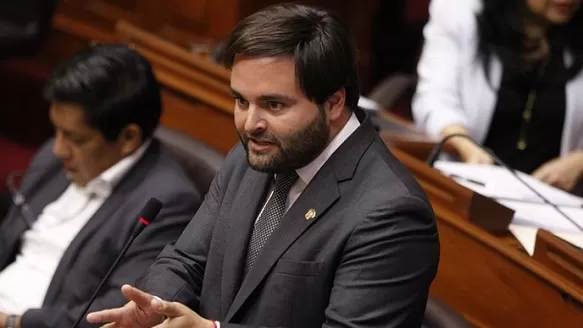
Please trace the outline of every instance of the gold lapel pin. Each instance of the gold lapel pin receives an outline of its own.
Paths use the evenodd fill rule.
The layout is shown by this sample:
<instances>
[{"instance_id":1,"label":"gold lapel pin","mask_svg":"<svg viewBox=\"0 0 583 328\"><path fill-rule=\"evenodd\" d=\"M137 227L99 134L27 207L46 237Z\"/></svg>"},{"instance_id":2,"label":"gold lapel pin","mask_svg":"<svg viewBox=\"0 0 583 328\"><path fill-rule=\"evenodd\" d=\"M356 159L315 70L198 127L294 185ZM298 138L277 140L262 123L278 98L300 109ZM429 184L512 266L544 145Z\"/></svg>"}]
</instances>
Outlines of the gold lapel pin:
<instances>
[{"instance_id":1,"label":"gold lapel pin","mask_svg":"<svg viewBox=\"0 0 583 328\"><path fill-rule=\"evenodd\" d=\"M315 217L316 215L316 211L313 209L309 209L305 214L305 219L308 220L309 220Z\"/></svg>"}]
</instances>

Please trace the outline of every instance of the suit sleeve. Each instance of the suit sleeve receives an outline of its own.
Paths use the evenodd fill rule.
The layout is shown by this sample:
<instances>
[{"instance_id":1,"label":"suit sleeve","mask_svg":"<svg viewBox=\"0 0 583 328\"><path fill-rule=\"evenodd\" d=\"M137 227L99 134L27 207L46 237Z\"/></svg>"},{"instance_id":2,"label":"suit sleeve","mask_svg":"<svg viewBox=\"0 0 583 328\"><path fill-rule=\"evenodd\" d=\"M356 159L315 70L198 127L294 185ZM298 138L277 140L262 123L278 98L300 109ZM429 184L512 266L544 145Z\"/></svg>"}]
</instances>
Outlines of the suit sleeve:
<instances>
[{"instance_id":1,"label":"suit sleeve","mask_svg":"<svg viewBox=\"0 0 583 328\"><path fill-rule=\"evenodd\" d=\"M346 328L350 327L371 328L402 328L421 327L423 320L430 285L436 275L439 258L439 244L434 215L426 203L414 197L404 197L392 201L388 206L369 214L353 232L345 247L343 257L336 271L329 303L325 312L325 322L322 328ZM246 326L225 323L221 323L221 328L242 328Z\"/></svg>"},{"instance_id":2,"label":"suit sleeve","mask_svg":"<svg viewBox=\"0 0 583 328\"><path fill-rule=\"evenodd\" d=\"M215 177L201 206L174 245L168 245L159 256L144 277L136 286L152 294L167 300L171 300L182 303L194 310L199 308L200 298L205 268L217 214L222 197L221 195L223 168Z\"/></svg>"},{"instance_id":3,"label":"suit sleeve","mask_svg":"<svg viewBox=\"0 0 583 328\"><path fill-rule=\"evenodd\" d=\"M163 209L156 219L137 237L103 289L101 293L91 307L89 312L115 307L123 306L127 302L120 293L120 289L123 284L132 283L145 272L166 245L176 240L188 222L200 203L191 192L178 194L174 193L161 198L164 204ZM83 303L71 308L56 306L28 310L22 317L22 328L50 328L71 327L87 304ZM97 327L100 325L91 325L84 319L79 326L84 327Z\"/></svg>"},{"instance_id":4,"label":"suit sleeve","mask_svg":"<svg viewBox=\"0 0 583 328\"><path fill-rule=\"evenodd\" d=\"M465 22L475 18L473 16L466 19L472 12L470 5L464 2L474 2L470 0L453 1L449 0L435 0L431 2L429 10L430 18L424 29L424 46L417 66L418 79L417 88L412 103L412 112L414 120L417 126L434 136L440 136L442 130L449 125L456 124L467 126L467 118L461 104L460 88L461 84L459 80L462 57L464 34L470 27Z\"/></svg>"}]
</instances>

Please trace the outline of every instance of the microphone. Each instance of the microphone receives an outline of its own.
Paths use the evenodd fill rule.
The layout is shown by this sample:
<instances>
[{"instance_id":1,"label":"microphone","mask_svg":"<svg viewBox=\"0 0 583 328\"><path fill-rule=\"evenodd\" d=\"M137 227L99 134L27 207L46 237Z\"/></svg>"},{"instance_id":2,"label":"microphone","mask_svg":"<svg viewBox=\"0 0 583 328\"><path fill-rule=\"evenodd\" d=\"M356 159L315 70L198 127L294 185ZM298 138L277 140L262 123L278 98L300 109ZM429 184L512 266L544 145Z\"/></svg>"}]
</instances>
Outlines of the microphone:
<instances>
[{"instance_id":1,"label":"microphone","mask_svg":"<svg viewBox=\"0 0 583 328\"><path fill-rule=\"evenodd\" d=\"M455 133L447 136L442 139L432 150L428 156L426 162L430 167L434 167L434 164L438 158L441 154L446 143L446 142L455 137L461 137L469 140L480 147L485 148L477 144L474 140L467 135L459 133Z\"/></svg>"},{"instance_id":2,"label":"microphone","mask_svg":"<svg viewBox=\"0 0 583 328\"><path fill-rule=\"evenodd\" d=\"M77 319L72 328L77 328L87 313L90 307L97 297L97 296L101 289L121 260L135 239L144 229L148 224L156 218L162 207L162 203L156 198L152 197L146 204L140 213L138 223L134 229L129 239L124 246L122 250L102 280L82 312Z\"/></svg>"},{"instance_id":3,"label":"microphone","mask_svg":"<svg viewBox=\"0 0 583 328\"><path fill-rule=\"evenodd\" d=\"M570 222L582 232L583 232L583 227L572 219L564 212L561 209L558 205L551 202L522 179L516 171L503 161L490 149L481 145L468 135L459 133L455 133L445 137L433 148L426 161L426 163L433 168L436 161L443 150L445 143L452 138L457 137L465 138L488 153L493 158L495 163L501 166L511 173L520 183L526 187L541 199L546 204L554 208L559 214Z\"/></svg>"},{"instance_id":4,"label":"microphone","mask_svg":"<svg viewBox=\"0 0 583 328\"><path fill-rule=\"evenodd\" d=\"M11 201L13 205L20 213L19 217L21 217L25 224L28 229L31 229L33 223L38 216L29 206L25 197L16 186L15 180L17 176L23 176L26 171L13 171L8 174L6 181L6 186L9 192L11 197Z\"/></svg>"}]
</instances>

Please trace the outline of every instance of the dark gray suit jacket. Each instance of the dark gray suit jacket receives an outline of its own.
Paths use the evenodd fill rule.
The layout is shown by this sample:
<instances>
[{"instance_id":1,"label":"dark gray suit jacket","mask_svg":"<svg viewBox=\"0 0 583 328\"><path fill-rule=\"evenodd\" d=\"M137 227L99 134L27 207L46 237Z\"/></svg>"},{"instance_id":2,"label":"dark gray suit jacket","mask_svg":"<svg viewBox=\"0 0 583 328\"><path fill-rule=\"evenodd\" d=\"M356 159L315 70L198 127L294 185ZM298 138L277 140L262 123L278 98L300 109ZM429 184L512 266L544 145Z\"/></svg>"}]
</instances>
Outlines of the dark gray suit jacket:
<instances>
[{"instance_id":1,"label":"dark gray suit jacket","mask_svg":"<svg viewBox=\"0 0 583 328\"><path fill-rule=\"evenodd\" d=\"M165 248L138 286L165 299L183 303L207 318L220 321L223 328L238 327L420 327L430 286L438 267L439 245L435 220L430 203L410 173L388 150L367 118L359 111L360 126L323 166L286 214L280 227L270 238L246 279L241 281L248 242L258 211L263 204L270 181L270 175L255 171L248 166L244 148L239 144L230 153L199 210L175 245ZM305 213L314 208L317 216L306 221Z\"/></svg>"},{"instance_id":2,"label":"dark gray suit jacket","mask_svg":"<svg viewBox=\"0 0 583 328\"><path fill-rule=\"evenodd\" d=\"M200 205L202 198L178 165L157 140L154 140L143 156L119 183L109 197L73 240L64 254L52 279L41 309L32 309L23 314L22 327L70 327L73 323L128 239L137 223L137 216L150 197L157 197L163 204L163 208L155 221L148 225L136 239L111 277L91 309L95 310L120 306L126 302L120 292L120 287L125 283L132 283L147 270L164 246L176 240ZM59 161L52 153L51 141L36 154L20 189L35 213L40 213L44 207L62 194L69 184ZM18 210L13 208L0 226L0 271L12 262L19 249L21 236L27 230ZM85 320L83 326L90 326Z\"/></svg>"}]
</instances>

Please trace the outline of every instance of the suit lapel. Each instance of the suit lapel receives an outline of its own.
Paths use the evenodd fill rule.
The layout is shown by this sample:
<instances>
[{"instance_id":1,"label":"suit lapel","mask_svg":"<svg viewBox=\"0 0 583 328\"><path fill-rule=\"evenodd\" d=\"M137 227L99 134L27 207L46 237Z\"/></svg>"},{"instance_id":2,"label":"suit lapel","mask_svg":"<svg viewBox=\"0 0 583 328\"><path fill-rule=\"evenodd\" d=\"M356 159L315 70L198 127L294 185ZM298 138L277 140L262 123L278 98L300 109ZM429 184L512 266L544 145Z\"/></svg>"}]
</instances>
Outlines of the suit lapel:
<instances>
[{"instance_id":1,"label":"suit lapel","mask_svg":"<svg viewBox=\"0 0 583 328\"><path fill-rule=\"evenodd\" d=\"M362 110L356 109L355 113L361 122L360 126L334 153L325 163L286 214L280 226L272 235L233 299L231 293L237 290L234 281L239 281L242 276L242 270L252 226L258 212L258 206L266 197L248 196L257 195L258 185L250 177L245 178L244 191L240 193L242 197L238 202L231 215L245 220L243 224L237 224L238 220L231 220L233 225L227 240L227 246L228 252L224 259L224 274L231 283L227 285L223 284L222 294L230 293L223 300L223 310L230 305L225 320L230 322L251 294L268 274L277 261L294 242L317 220L321 218L332 205L340 199L339 183L352 178L363 155L376 140L379 147L386 149L373 126L370 118ZM308 213L312 209L315 214L311 219Z\"/></svg>"},{"instance_id":2,"label":"suit lapel","mask_svg":"<svg viewBox=\"0 0 583 328\"><path fill-rule=\"evenodd\" d=\"M22 193L25 195L31 195L27 200L35 213L35 221L41 213L45 206L57 199L65 190L69 186L69 181L66 176L65 172L60 168L57 172L49 171L50 177L51 178L47 179L40 178L26 187L23 186ZM34 194L32 190L36 190Z\"/></svg>"},{"instance_id":3,"label":"suit lapel","mask_svg":"<svg viewBox=\"0 0 583 328\"><path fill-rule=\"evenodd\" d=\"M271 175L258 172L249 168L242 181L240 190L238 192L239 196L234 204L228 217L229 223L226 238L226 246L223 265L222 294L222 314L226 313L240 287L247 248L253 225L259 212L260 206L264 203L271 179Z\"/></svg>"},{"instance_id":4,"label":"suit lapel","mask_svg":"<svg viewBox=\"0 0 583 328\"><path fill-rule=\"evenodd\" d=\"M227 314L226 319L229 322L253 291L261 282L269 272L273 266L282 255L308 227L314 223L339 197L339 193L336 178L332 169L328 169L322 168L302 193L297 200L285 215L281 224L273 234L265 246L238 292ZM247 241L251 233L251 229L248 232L244 231L239 232ZM315 211L315 216L311 217L307 214L311 209ZM235 273L240 277L242 275L240 271ZM245 251L247 245L241 246Z\"/></svg>"},{"instance_id":5,"label":"suit lapel","mask_svg":"<svg viewBox=\"0 0 583 328\"><path fill-rule=\"evenodd\" d=\"M53 201L62 194L69 184L64 171L60 170L56 172L51 168L44 172L31 172L26 181L20 189L21 194L24 195L26 202L33 213L32 220L36 221L41 213L45 206ZM12 206L11 210L0 227L0 250L1 248L0 268L4 268L13 258L18 251L22 236L28 229L20 210Z\"/></svg>"},{"instance_id":6,"label":"suit lapel","mask_svg":"<svg viewBox=\"0 0 583 328\"><path fill-rule=\"evenodd\" d=\"M101 227L105 221L113 215L117 209L123 205L124 195L118 192L114 192L96 212L75 237L64 253L54 274L50 285L44 300L43 304L47 305L53 303L58 295L65 280L64 277L74 264L76 259L80 252L89 241L91 236L95 234L95 231Z\"/></svg>"},{"instance_id":7,"label":"suit lapel","mask_svg":"<svg viewBox=\"0 0 583 328\"><path fill-rule=\"evenodd\" d=\"M123 206L126 196L132 193L136 185L145 179L148 173L155 164L160 150L160 146L158 142L154 140L142 158L128 172L114 189L111 194L78 233L69 245L64 253L54 274L46 294L43 304L47 305L53 303L58 296L64 282L65 275L73 266L78 255L98 229L104 225L107 220L115 216L116 211Z\"/></svg>"}]
</instances>

